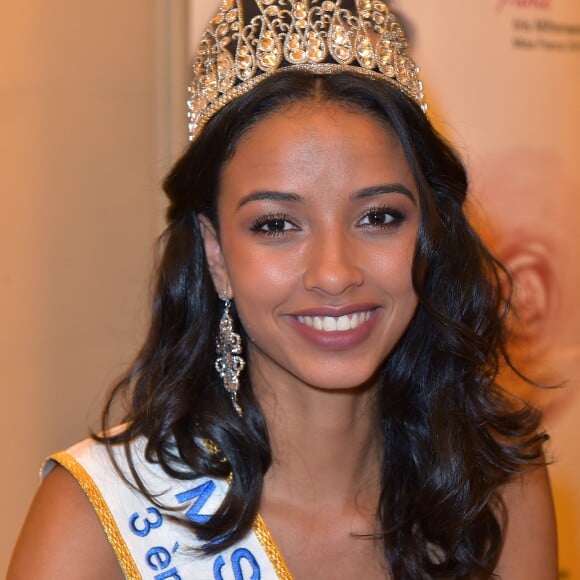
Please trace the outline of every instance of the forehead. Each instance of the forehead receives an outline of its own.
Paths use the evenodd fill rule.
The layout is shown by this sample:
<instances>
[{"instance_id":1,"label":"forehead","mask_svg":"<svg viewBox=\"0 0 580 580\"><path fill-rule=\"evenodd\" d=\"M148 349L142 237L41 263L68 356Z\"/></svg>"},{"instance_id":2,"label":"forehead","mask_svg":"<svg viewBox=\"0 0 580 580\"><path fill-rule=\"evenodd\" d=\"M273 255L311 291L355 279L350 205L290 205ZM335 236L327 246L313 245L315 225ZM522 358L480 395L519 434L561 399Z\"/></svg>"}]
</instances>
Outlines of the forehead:
<instances>
[{"instance_id":1,"label":"forehead","mask_svg":"<svg viewBox=\"0 0 580 580\"><path fill-rule=\"evenodd\" d=\"M366 187L371 182L406 181L408 186L414 181L397 135L384 121L371 114L341 103L308 101L292 104L270 114L256 123L240 140L231 159L223 167L220 191L224 193L233 189L237 191L248 187L259 188L273 187L279 183L285 185L286 190L296 190L319 186L323 183L338 190L342 187L354 187L360 182Z\"/></svg>"}]
</instances>

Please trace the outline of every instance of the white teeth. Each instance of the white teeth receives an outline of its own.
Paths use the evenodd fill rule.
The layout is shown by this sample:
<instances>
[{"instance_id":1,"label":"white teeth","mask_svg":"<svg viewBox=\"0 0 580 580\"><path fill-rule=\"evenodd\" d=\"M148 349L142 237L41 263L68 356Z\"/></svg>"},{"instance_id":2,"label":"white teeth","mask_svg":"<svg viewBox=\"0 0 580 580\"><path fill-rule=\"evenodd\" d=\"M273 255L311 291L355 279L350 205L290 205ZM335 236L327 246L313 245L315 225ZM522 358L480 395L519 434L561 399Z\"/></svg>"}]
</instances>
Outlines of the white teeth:
<instances>
[{"instance_id":1,"label":"white teeth","mask_svg":"<svg viewBox=\"0 0 580 580\"><path fill-rule=\"evenodd\" d=\"M323 316L298 316L297 318L300 323L318 330L328 332L345 331L354 329L370 319L371 311L355 313L351 315L344 315L339 317Z\"/></svg>"},{"instance_id":2,"label":"white teeth","mask_svg":"<svg viewBox=\"0 0 580 580\"><path fill-rule=\"evenodd\" d=\"M344 315L337 319L336 324L336 330L341 331L345 331L350 329L351 328L351 324L349 316Z\"/></svg>"}]
</instances>

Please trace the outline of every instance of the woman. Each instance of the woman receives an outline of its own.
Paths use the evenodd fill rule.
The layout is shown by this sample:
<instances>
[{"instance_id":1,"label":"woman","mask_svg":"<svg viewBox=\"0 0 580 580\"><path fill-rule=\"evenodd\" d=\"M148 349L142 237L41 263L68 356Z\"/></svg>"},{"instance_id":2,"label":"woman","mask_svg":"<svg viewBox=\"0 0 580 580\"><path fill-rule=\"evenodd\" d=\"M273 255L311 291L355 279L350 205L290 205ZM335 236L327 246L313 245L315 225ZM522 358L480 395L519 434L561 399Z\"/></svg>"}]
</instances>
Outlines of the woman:
<instances>
[{"instance_id":1,"label":"woman","mask_svg":"<svg viewBox=\"0 0 580 580\"><path fill-rule=\"evenodd\" d=\"M556 578L553 511L536 414L523 403L511 400L496 383L498 364L505 359L503 272L469 226L462 210L468 183L461 163L430 125L424 111L422 90L399 27L384 2L357 1L350 11L340 2L224 2L202 41L190 103L192 144L165 181L170 206L149 337L134 365L113 392L104 415L103 435L52 458L16 548L9 578L391 578ZM117 398L126 398L127 412L122 427L110 430L109 412Z\"/></svg>"}]
</instances>

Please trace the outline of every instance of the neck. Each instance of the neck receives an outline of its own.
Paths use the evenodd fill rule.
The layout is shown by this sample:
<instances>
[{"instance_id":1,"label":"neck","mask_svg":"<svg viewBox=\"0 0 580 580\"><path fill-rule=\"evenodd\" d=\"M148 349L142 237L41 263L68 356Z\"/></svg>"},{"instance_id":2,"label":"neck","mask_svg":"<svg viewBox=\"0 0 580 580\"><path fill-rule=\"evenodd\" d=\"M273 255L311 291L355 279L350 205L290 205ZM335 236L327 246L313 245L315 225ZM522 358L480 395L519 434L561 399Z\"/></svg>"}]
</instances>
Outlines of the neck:
<instances>
[{"instance_id":1,"label":"neck","mask_svg":"<svg viewBox=\"0 0 580 580\"><path fill-rule=\"evenodd\" d=\"M355 508L358 512L375 513L380 490L380 469L381 453L372 397L374 389L372 385L341 391L320 390L300 383L273 385L256 377L252 377L255 392L266 418L274 460L265 478L265 493L270 499L304 507L323 504L326 509L342 510Z\"/></svg>"}]
</instances>

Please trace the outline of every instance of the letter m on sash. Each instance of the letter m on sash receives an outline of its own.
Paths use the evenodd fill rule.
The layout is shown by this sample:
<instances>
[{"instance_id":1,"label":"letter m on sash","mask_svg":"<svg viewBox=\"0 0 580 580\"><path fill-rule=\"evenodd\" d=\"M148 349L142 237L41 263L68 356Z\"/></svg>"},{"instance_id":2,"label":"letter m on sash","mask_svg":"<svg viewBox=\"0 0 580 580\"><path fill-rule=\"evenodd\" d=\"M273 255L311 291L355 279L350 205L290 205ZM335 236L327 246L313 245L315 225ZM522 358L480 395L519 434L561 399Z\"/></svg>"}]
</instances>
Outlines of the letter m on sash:
<instances>
[{"instance_id":1,"label":"letter m on sash","mask_svg":"<svg viewBox=\"0 0 580 580\"><path fill-rule=\"evenodd\" d=\"M211 479L202 484L188 491L180 493L175 496L180 505L189 502L194 502L190 506L186 513L186 517L192 522L202 524L207 522L212 516L199 513L203 508L214 492L216 488L215 484Z\"/></svg>"}]
</instances>

